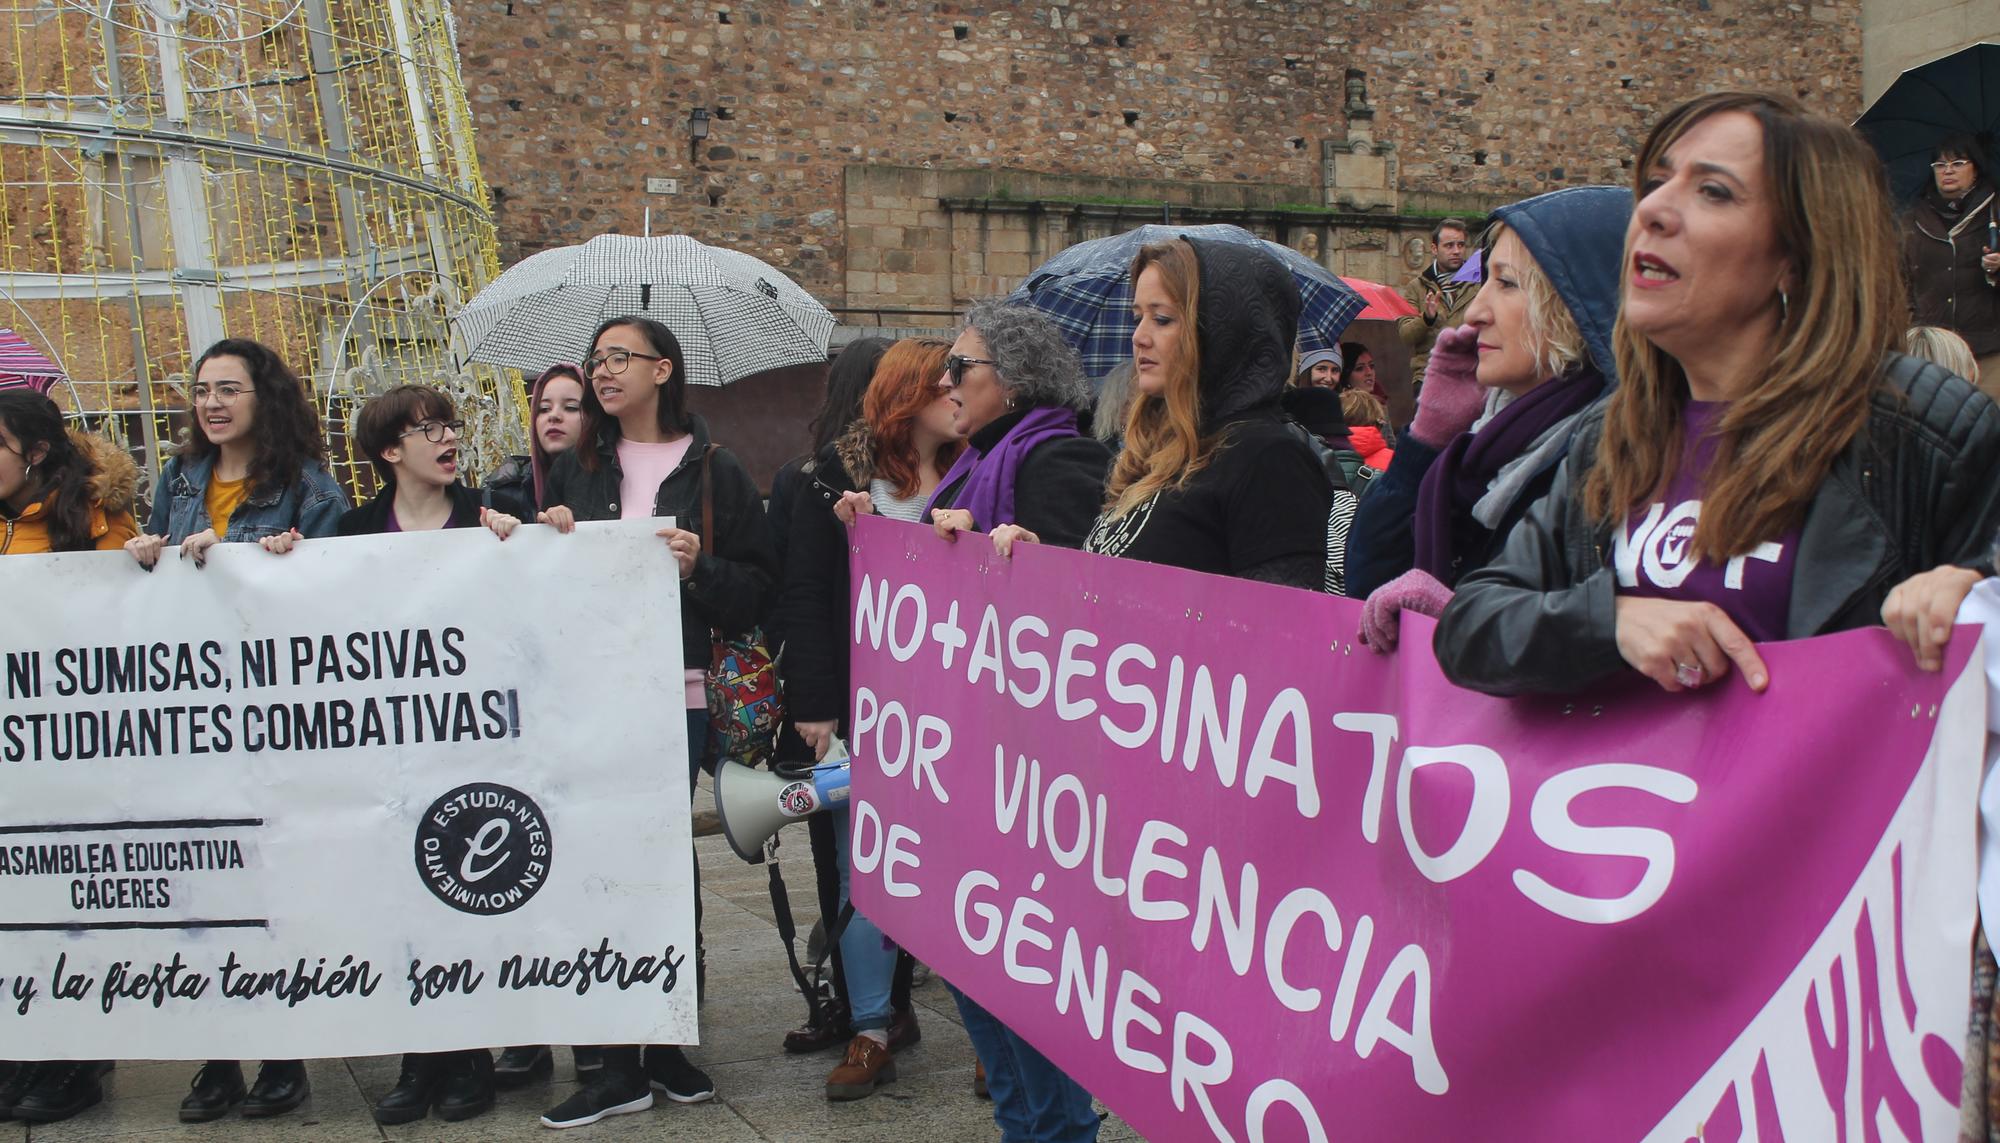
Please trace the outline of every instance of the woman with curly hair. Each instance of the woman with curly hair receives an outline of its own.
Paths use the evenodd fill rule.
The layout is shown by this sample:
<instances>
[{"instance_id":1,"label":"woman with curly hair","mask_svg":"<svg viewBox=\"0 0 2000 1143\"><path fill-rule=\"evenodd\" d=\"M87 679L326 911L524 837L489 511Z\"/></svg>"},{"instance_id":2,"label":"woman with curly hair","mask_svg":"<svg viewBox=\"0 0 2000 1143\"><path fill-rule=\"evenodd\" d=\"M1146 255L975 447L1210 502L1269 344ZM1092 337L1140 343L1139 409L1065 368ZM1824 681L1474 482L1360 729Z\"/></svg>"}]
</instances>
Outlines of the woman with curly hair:
<instances>
[{"instance_id":1,"label":"woman with curly hair","mask_svg":"<svg viewBox=\"0 0 2000 1143\"><path fill-rule=\"evenodd\" d=\"M203 567L208 549L219 542L255 542L274 554L286 553L297 539L332 537L349 502L325 464L326 452L303 384L274 350L248 338L215 342L198 360L189 394L193 428L178 455L168 462L160 477L147 530L124 544L141 566L152 569L165 547L179 544L181 557ZM264 1061L254 1084L246 1088L239 1060L215 1060L200 1069L178 1111L181 1122L204 1122L220 1118L239 1103L246 1118L275 1116L295 1109L309 1096L310 1086L303 1060Z\"/></svg>"}]
</instances>

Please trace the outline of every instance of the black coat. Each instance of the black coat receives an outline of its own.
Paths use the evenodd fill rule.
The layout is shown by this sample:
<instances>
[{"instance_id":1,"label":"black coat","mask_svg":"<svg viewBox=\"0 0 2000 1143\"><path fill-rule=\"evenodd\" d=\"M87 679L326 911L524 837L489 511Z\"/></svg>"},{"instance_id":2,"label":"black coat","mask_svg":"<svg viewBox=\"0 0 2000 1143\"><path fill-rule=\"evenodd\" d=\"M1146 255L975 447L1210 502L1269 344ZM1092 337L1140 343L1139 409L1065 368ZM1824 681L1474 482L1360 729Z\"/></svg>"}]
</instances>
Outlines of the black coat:
<instances>
[{"instance_id":1,"label":"black coat","mask_svg":"<svg viewBox=\"0 0 2000 1143\"><path fill-rule=\"evenodd\" d=\"M849 657L850 579L846 529L832 512L842 493L867 490L873 472L865 435L859 448L853 447L854 433L805 461L797 471L799 490L792 501L783 585L773 622L787 636L780 666L789 718L795 722L838 721L846 734L850 680Z\"/></svg>"},{"instance_id":2,"label":"black coat","mask_svg":"<svg viewBox=\"0 0 2000 1143\"><path fill-rule=\"evenodd\" d=\"M1014 496L1015 519L979 523L985 529L1011 522L1036 534L1043 544L1074 549L1080 547L1102 507L1105 483L1113 460L1107 447L1092 436L1047 439L1027 452L1017 469ZM999 417L968 438L971 448L988 451L1031 410L1024 409ZM967 479L962 477L939 489L931 502L934 508L952 508Z\"/></svg>"},{"instance_id":3,"label":"black coat","mask_svg":"<svg viewBox=\"0 0 2000 1143\"><path fill-rule=\"evenodd\" d=\"M540 506L536 501L531 458L527 455L513 455L492 471L482 483L482 489L491 495L491 506L522 518L525 522L533 522L533 516Z\"/></svg>"},{"instance_id":4,"label":"black coat","mask_svg":"<svg viewBox=\"0 0 2000 1143\"><path fill-rule=\"evenodd\" d=\"M343 513L336 525L336 536L350 536L380 534L386 532L395 492L394 486L387 486L366 503ZM453 506L444 528L477 527L480 523L479 515L481 507L488 506L487 496L478 490L471 489L460 483L455 483L446 490ZM497 510L514 514L511 508L492 504Z\"/></svg>"},{"instance_id":5,"label":"black coat","mask_svg":"<svg viewBox=\"0 0 2000 1143\"><path fill-rule=\"evenodd\" d=\"M683 462L658 486L650 514L657 517L673 516L679 527L702 536L693 576L681 581L682 627L685 667L706 670L711 660L710 631L744 634L761 623L775 596L778 563L758 488L739 462L726 449L717 449L709 463L714 487L714 536L702 534L702 457L711 440L704 419L690 414L691 443ZM621 519L619 500L622 476L613 439L602 437L558 456L549 473L545 493L547 506L566 505L580 522ZM591 448L595 468L584 468L580 452Z\"/></svg>"},{"instance_id":6,"label":"black coat","mask_svg":"<svg viewBox=\"0 0 2000 1143\"><path fill-rule=\"evenodd\" d=\"M1991 552L2000 524L2000 408L1964 380L1933 364L1892 353L1863 430L1837 459L1806 510L1797 546L1786 638L1800 638L1875 625L1889 591L1911 576L1947 563L1992 572ZM1527 511L1495 561L1465 576L1435 630L1434 647L1440 665L1453 683L1493 694L1567 693L1592 685L1625 669L1614 632L1615 574L1609 561L1616 524L1592 521L1576 494L1596 459L1603 413L1586 413L1550 494Z\"/></svg>"}]
</instances>

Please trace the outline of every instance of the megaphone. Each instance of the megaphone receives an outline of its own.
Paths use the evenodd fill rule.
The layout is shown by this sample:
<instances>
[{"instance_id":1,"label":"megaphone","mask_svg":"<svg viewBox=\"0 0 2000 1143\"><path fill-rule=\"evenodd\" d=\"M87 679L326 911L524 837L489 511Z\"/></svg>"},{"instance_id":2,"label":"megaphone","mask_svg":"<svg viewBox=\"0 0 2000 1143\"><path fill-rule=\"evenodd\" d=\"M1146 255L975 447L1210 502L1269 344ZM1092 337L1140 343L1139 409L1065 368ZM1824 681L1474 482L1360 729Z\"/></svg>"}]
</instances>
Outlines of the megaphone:
<instances>
[{"instance_id":1,"label":"megaphone","mask_svg":"<svg viewBox=\"0 0 2000 1143\"><path fill-rule=\"evenodd\" d=\"M765 843L784 826L845 803L849 795L849 762L843 746L835 742L837 757L831 757L804 774L785 775L753 768L734 761L720 762L714 774L714 796L724 837L738 856L751 863L762 862Z\"/></svg>"}]
</instances>

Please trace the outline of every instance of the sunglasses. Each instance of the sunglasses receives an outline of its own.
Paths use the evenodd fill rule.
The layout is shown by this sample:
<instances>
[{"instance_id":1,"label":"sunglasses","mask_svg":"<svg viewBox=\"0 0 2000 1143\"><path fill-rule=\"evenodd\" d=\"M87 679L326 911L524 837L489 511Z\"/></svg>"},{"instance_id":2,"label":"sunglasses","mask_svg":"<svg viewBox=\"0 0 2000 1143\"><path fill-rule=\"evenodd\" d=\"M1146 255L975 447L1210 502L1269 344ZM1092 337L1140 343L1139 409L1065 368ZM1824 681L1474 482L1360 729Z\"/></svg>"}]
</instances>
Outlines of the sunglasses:
<instances>
[{"instance_id":1,"label":"sunglasses","mask_svg":"<svg viewBox=\"0 0 2000 1143\"><path fill-rule=\"evenodd\" d=\"M967 366L980 365L997 366L997 361L957 355L947 356L945 364L946 374L951 388L956 389L962 386Z\"/></svg>"}]
</instances>

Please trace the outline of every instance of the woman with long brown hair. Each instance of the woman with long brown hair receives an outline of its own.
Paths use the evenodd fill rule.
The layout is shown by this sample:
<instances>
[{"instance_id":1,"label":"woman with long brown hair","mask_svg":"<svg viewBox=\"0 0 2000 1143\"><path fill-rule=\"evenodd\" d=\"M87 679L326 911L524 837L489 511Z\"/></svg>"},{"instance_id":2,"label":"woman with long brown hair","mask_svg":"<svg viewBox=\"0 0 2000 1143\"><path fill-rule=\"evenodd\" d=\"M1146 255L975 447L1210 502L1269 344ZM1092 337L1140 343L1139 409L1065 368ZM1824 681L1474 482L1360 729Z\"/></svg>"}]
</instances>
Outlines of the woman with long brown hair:
<instances>
[{"instance_id":1,"label":"woman with long brown hair","mask_svg":"<svg viewBox=\"0 0 2000 1143\"><path fill-rule=\"evenodd\" d=\"M911 339L895 343L880 358L862 401L861 418L815 456L806 470L811 481L793 512L785 582L776 613L787 640L781 666L791 718L817 759L824 759L834 738L843 732L850 701L848 648L851 611L846 525L858 511L919 523L926 502L965 446L953 425L955 406L936 384L951 347L940 339ZM843 978L851 1036L841 1063L826 1077L825 1092L831 1100L861 1099L896 1078L894 1052L919 1037L912 1006L895 1000L899 956L872 921L855 911L839 933L837 970ZM832 820L839 889L835 915L846 901L849 877L847 813L837 808Z\"/></svg>"},{"instance_id":2,"label":"woman with long brown hair","mask_svg":"<svg viewBox=\"0 0 2000 1143\"><path fill-rule=\"evenodd\" d=\"M1136 395L1126 421L1125 440L1106 489L1105 508L1084 543L1087 551L1315 590L1323 583L1332 486L1303 435L1284 419L1281 408L1301 304L1296 286L1278 261L1252 247L1181 238L1144 247L1133 263L1134 303L1140 319L1133 335ZM1002 551L1015 539L1034 539L1002 528L994 534Z\"/></svg>"},{"instance_id":3,"label":"woman with long brown hair","mask_svg":"<svg viewBox=\"0 0 2000 1143\"><path fill-rule=\"evenodd\" d=\"M1434 636L1439 662L1456 683L1496 694L1574 691L1632 668L1671 692L1706 686L1737 668L1754 691L1769 683L1753 641L1798 638L1889 621L1925 667L1936 669L1958 599L1987 565L2000 514L2000 410L1963 379L1896 352L1907 316L1895 234L1878 160L1856 133L1781 96L1717 92L1680 105L1655 126L1636 163L1637 201L1626 239L1622 311L1614 335L1620 386L1601 413L1585 417L1552 492L1514 529L1498 559L1463 579Z\"/></svg>"}]
</instances>

